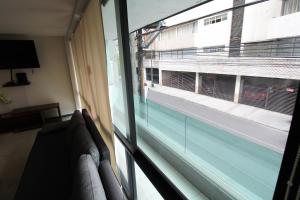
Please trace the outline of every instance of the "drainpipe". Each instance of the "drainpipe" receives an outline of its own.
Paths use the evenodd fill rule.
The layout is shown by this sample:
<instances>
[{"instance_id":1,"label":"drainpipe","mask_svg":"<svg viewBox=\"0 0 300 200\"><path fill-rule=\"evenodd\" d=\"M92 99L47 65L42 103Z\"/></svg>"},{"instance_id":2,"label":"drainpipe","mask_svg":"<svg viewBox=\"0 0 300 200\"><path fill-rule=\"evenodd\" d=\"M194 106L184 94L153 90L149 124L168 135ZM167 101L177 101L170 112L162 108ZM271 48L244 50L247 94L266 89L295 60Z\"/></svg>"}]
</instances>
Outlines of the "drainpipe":
<instances>
[{"instance_id":1,"label":"drainpipe","mask_svg":"<svg viewBox=\"0 0 300 200\"><path fill-rule=\"evenodd\" d=\"M137 55L138 65L138 69L139 77L138 75L139 83L139 89L140 101L143 102L144 102L144 75L143 58L143 53L144 55L143 48L142 28L137 31Z\"/></svg>"},{"instance_id":2,"label":"drainpipe","mask_svg":"<svg viewBox=\"0 0 300 200\"><path fill-rule=\"evenodd\" d=\"M242 76L238 75L236 77L235 87L234 96L234 103L238 103L239 101L240 92L241 84L241 77Z\"/></svg>"}]
</instances>

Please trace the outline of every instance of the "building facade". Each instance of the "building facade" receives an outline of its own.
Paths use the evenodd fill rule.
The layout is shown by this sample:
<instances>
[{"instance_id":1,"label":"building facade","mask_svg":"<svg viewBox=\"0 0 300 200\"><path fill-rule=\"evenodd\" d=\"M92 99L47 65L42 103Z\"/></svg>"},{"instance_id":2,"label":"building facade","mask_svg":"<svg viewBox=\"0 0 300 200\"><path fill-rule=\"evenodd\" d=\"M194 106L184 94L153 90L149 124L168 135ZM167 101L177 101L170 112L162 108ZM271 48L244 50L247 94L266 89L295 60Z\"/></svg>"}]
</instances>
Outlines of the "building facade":
<instances>
[{"instance_id":1,"label":"building facade","mask_svg":"<svg viewBox=\"0 0 300 200\"><path fill-rule=\"evenodd\" d=\"M300 25L300 19L299 0L272 0L252 5L253 0L239 1L228 1L216 0L199 7L178 15L165 21L165 26L151 45L144 49L145 55L143 62L146 80L162 85L189 91L242 104L253 106L276 112L291 115L296 98L300 76ZM238 5L250 5L240 7ZM147 34L143 40L147 40Z\"/></svg>"}]
</instances>

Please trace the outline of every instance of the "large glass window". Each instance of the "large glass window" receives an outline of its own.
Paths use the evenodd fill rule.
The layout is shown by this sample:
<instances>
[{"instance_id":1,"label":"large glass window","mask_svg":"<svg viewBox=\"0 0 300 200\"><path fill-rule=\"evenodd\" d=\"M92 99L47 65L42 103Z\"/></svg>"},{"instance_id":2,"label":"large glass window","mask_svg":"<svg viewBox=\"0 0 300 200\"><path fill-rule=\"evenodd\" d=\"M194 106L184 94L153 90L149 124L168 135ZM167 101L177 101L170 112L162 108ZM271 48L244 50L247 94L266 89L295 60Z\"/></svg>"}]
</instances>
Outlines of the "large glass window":
<instances>
[{"instance_id":1,"label":"large glass window","mask_svg":"<svg viewBox=\"0 0 300 200\"><path fill-rule=\"evenodd\" d=\"M118 8L119 0L108 0L102 8L104 31L105 36L110 103L113 123L117 137L114 138L118 172L124 189L130 199L163 199L145 176L143 165L138 166L128 152L134 157L136 152L142 151L159 169L188 199L238 199L265 200L272 199L285 151L299 86L300 74L300 51L299 40L300 30L295 29L293 25L300 19L297 13L287 16L282 16L290 13L294 13L299 1L286 0L283 4L273 1L241 1L227 0L177 1L175 5L169 5L170 1L157 1L127 0L131 68L131 74L124 70L128 52L122 53L127 47L127 27L120 28L125 16L115 16L115 2ZM200 5L176 15L174 13L196 4ZM134 102L134 112L128 112L127 104L130 108ZM131 91L130 75L132 76L133 97ZM136 127L129 130L129 122ZM130 65L126 62L126 70L130 69ZM137 149L135 145L135 137L137 141Z\"/></svg>"},{"instance_id":2,"label":"large glass window","mask_svg":"<svg viewBox=\"0 0 300 200\"><path fill-rule=\"evenodd\" d=\"M228 1L234 7L238 1L215 0L161 21L164 26L160 40L154 40L146 49L143 43L160 30L153 24L130 34L131 61L133 80L136 129L138 146L183 193L189 199L239 199L264 200L272 199L285 149L300 79L300 58L298 54L297 33L286 28L282 29L282 23L277 23L282 8L274 1L262 2L222 13L228 6ZM162 81L154 85L146 84L150 78L151 71L143 66L149 61L143 56L136 56L144 53L150 51L161 56L151 58L151 67L158 69ZM196 33L192 34L193 24L192 20L204 20L204 24L199 22ZM177 37L168 37L169 31L177 29ZM207 18L206 15L217 12L222 14ZM222 51L214 51L206 47L213 47L218 50L222 47ZM177 56L180 49L182 56ZM193 53L184 49L192 49ZM171 52L177 52L175 57Z\"/></svg>"},{"instance_id":3,"label":"large glass window","mask_svg":"<svg viewBox=\"0 0 300 200\"><path fill-rule=\"evenodd\" d=\"M109 0L105 6L102 6L103 23L106 48L107 69L109 90L110 105L112 114L112 119L114 126L118 128L121 133L126 137L129 133L128 122L128 117L126 103L126 88L124 74L124 67L121 63L120 57L118 35L116 23L115 5L113 0Z\"/></svg>"},{"instance_id":4,"label":"large glass window","mask_svg":"<svg viewBox=\"0 0 300 200\"><path fill-rule=\"evenodd\" d=\"M135 169L136 183L137 189L136 187L137 196L137 200L163 200L163 199L149 180L137 164L135 163L134 165Z\"/></svg>"}]
</instances>

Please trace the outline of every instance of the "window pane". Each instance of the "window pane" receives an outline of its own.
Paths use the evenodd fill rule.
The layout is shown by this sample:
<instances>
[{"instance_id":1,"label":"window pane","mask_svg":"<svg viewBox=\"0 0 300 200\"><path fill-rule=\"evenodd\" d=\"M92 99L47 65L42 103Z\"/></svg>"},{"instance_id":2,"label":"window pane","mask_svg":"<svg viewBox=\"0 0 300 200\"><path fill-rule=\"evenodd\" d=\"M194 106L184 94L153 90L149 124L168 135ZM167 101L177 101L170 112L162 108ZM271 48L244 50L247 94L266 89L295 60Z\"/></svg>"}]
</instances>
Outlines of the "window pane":
<instances>
[{"instance_id":1,"label":"window pane","mask_svg":"<svg viewBox=\"0 0 300 200\"><path fill-rule=\"evenodd\" d=\"M132 59L135 113L138 146L185 195L189 199L249 199L253 200L264 199L272 199L277 181L298 91L300 75L299 35L300 31L293 28L294 20L281 15L281 5L272 0L236 9L232 11L221 12L229 7L228 2L235 6L240 1L230 1L216 0L162 21L165 33L176 28L178 37L161 38L161 40L154 40L147 49L137 53L137 47L145 45L137 43L138 37L142 37L144 41L148 41L157 34L155 24L143 29L143 37L135 32L130 35ZM145 51L160 52L160 57L138 61L136 55ZM137 71L154 76L149 67L158 71L158 80L157 84L150 84ZM202 17L215 12L222 13L203 19L198 25L198 31L193 33L193 24L190 20ZM137 63L147 63L147 69L142 65L138 66ZM300 21L300 16L294 16ZM185 19L188 23L182 24Z\"/></svg>"},{"instance_id":2,"label":"window pane","mask_svg":"<svg viewBox=\"0 0 300 200\"><path fill-rule=\"evenodd\" d=\"M118 42L115 11L114 1L108 1L102 9L103 20L105 39L106 49L107 69L108 77L109 93L111 112L113 124L118 128L125 137L127 137L128 131L128 125L126 101L126 90L124 76L124 68L125 67L121 66L120 59L119 46Z\"/></svg>"},{"instance_id":3,"label":"window pane","mask_svg":"<svg viewBox=\"0 0 300 200\"><path fill-rule=\"evenodd\" d=\"M124 147L117 137L115 136L114 135L115 149L116 158L117 168L119 173L120 179L121 177L123 187L128 188L128 171L127 166L126 151Z\"/></svg>"},{"instance_id":4,"label":"window pane","mask_svg":"<svg viewBox=\"0 0 300 200\"><path fill-rule=\"evenodd\" d=\"M140 168L136 163L134 164L135 170L136 181L137 191L137 200L163 200L163 199L159 193L152 184Z\"/></svg>"}]
</instances>

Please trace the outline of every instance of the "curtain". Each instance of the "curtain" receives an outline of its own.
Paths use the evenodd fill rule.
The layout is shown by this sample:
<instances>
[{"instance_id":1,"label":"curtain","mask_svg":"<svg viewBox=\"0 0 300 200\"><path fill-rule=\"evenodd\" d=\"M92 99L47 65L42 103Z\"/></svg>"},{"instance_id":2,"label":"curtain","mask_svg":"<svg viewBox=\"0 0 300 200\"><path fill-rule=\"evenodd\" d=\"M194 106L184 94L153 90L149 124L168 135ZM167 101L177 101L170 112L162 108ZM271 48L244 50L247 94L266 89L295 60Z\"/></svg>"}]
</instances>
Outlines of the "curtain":
<instances>
[{"instance_id":1,"label":"curtain","mask_svg":"<svg viewBox=\"0 0 300 200\"><path fill-rule=\"evenodd\" d=\"M94 120L101 135L108 146L111 154L112 167L115 168L115 160L112 123L110 111L106 62L104 37L102 24L101 9L98 0L91 0L84 13L71 39L71 52L73 57L75 72L79 90L79 94L81 102L82 108L86 108L89 112Z\"/></svg>"}]
</instances>

